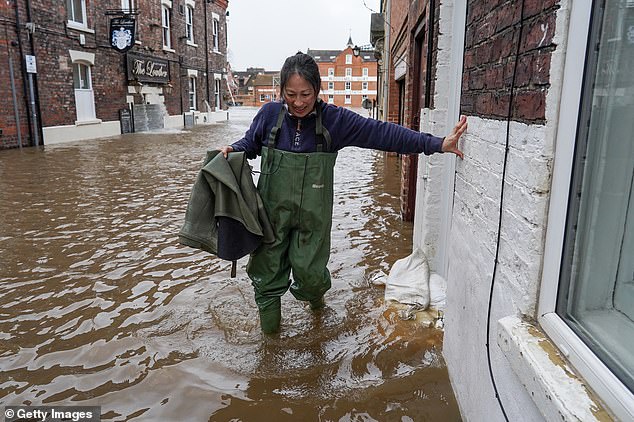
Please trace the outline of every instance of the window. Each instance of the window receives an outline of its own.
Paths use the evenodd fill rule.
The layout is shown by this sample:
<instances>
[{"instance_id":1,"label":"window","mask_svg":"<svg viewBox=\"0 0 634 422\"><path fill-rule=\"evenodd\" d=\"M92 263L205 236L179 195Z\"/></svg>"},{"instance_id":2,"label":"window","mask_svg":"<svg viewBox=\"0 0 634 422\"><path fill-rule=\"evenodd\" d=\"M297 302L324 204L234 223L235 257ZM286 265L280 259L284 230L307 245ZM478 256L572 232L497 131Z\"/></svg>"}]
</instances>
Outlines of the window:
<instances>
[{"instance_id":1,"label":"window","mask_svg":"<svg viewBox=\"0 0 634 422\"><path fill-rule=\"evenodd\" d=\"M91 68L89 63L83 62L75 62L73 65L73 84L75 95L77 121L80 122L95 120L95 111L94 96L91 78Z\"/></svg>"},{"instance_id":2,"label":"window","mask_svg":"<svg viewBox=\"0 0 634 422\"><path fill-rule=\"evenodd\" d=\"M362 95L362 102L368 99L368 95Z\"/></svg>"},{"instance_id":3,"label":"window","mask_svg":"<svg viewBox=\"0 0 634 422\"><path fill-rule=\"evenodd\" d=\"M369 72L368 68L362 68L362 70L363 74L362 72L363 77L368 77L369 73Z\"/></svg>"},{"instance_id":4,"label":"window","mask_svg":"<svg viewBox=\"0 0 634 422\"><path fill-rule=\"evenodd\" d=\"M260 100L258 101L263 102L265 102L266 98L266 95L264 94L260 94Z\"/></svg>"},{"instance_id":5,"label":"window","mask_svg":"<svg viewBox=\"0 0 634 422\"><path fill-rule=\"evenodd\" d=\"M328 90L334 90L334 82L328 82Z\"/></svg>"},{"instance_id":6,"label":"window","mask_svg":"<svg viewBox=\"0 0 634 422\"><path fill-rule=\"evenodd\" d=\"M588 122L587 126L580 126L577 137L565 234L557 313L629 389L634 391L634 277L634 146L631 136L631 123L634 118L634 76L630 70L634 63L634 39L634 8L623 7L617 2L606 2L601 23L591 30L591 45L599 45L596 54L589 54L586 66L586 78L589 82L582 88L580 122Z\"/></svg>"},{"instance_id":7,"label":"window","mask_svg":"<svg viewBox=\"0 0 634 422\"><path fill-rule=\"evenodd\" d=\"M194 43L194 28L193 23L194 9L193 7L188 5L186 8L186 33L187 41L190 43Z\"/></svg>"},{"instance_id":8,"label":"window","mask_svg":"<svg viewBox=\"0 0 634 422\"><path fill-rule=\"evenodd\" d=\"M82 26L87 26L86 11L86 5L85 0L67 0L67 5L68 21L78 24Z\"/></svg>"},{"instance_id":9,"label":"window","mask_svg":"<svg viewBox=\"0 0 634 422\"><path fill-rule=\"evenodd\" d=\"M334 102L334 95L328 95L328 103L333 104Z\"/></svg>"},{"instance_id":10,"label":"window","mask_svg":"<svg viewBox=\"0 0 634 422\"><path fill-rule=\"evenodd\" d=\"M220 110L221 106L221 80L219 79L215 79L214 82L214 105L216 110Z\"/></svg>"},{"instance_id":11,"label":"window","mask_svg":"<svg viewBox=\"0 0 634 422\"><path fill-rule=\"evenodd\" d=\"M212 22L212 39L213 51L218 52L219 50L219 15L215 14L212 14L213 19Z\"/></svg>"},{"instance_id":12,"label":"window","mask_svg":"<svg viewBox=\"0 0 634 422\"><path fill-rule=\"evenodd\" d=\"M189 109L192 110L196 110L197 108L196 87L196 77L190 75L189 80L189 90L188 94L189 98Z\"/></svg>"},{"instance_id":13,"label":"window","mask_svg":"<svg viewBox=\"0 0 634 422\"><path fill-rule=\"evenodd\" d=\"M352 69L350 68L346 68L345 71L345 76L347 77L351 77L352 75Z\"/></svg>"},{"instance_id":14,"label":"window","mask_svg":"<svg viewBox=\"0 0 634 422\"><path fill-rule=\"evenodd\" d=\"M564 68L562 91L552 183L540 294L539 323L549 337L563 350L573 366L616 416L620 420L631 420L634 413L634 363L632 353L634 330L632 283L633 191L632 185L634 154L630 131L626 122L634 118L634 102L630 93L634 86L634 79L627 69L634 61L634 54L631 50L634 10L632 1L622 2L576 2L569 23L566 64Z\"/></svg>"},{"instance_id":15,"label":"window","mask_svg":"<svg viewBox=\"0 0 634 422\"><path fill-rule=\"evenodd\" d=\"M347 81L346 83L345 81L345 89L346 91L350 91L351 89L351 82Z\"/></svg>"},{"instance_id":16,"label":"window","mask_svg":"<svg viewBox=\"0 0 634 422\"><path fill-rule=\"evenodd\" d=\"M167 49L171 49L172 44L171 43L170 17L171 9L164 4L162 7L162 21L163 43L163 48Z\"/></svg>"},{"instance_id":17,"label":"window","mask_svg":"<svg viewBox=\"0 0 634 422\"><path fill-rule=\"evenodd\" d=\"M121 8L124 13L129 13L134 10L134 0L121 0Z\"/></svg>"},{"instance_id":18,"label":"window","mask_svg":"<svg viewBox=\"0 0 634 422\"><path fill-rule=\"evenodd\" d=\"M91 80L90 68L88 65L80 63L74 63L73 66L73 81L75 90L81 89L82 90L87 90L92 89Z\"/></svg>"},{"instance_id":19,"label":"window","mask_svg":"<svg viewBox=\"0 0 634 422\"><path fill-rule=\"evenodd\" d=\"M346 96L345 94L345 104L351 104L351 95L347 94Z\"/></svg>"},{"instance_id":20,"label":"window","mask_svg":"<svg viewBox=\"0 0 634 422\"><path fill-rule=\"evenodd\" d=\"M328 75L329 77L333 77L334 75L334 68L328 68Z\"/></svg>"},{"instance_id":21,"label":"window","mask_svg":"<svg viewBox=\"0 0 634 422\"><path fill-rule=\"evenodd\" d=\"M363 91L367 91L368 89L368 82L362 82L362 89Z\"/></svg>"},{"instance_id":22,"label":"window","mask_svg":"<svg viewBox=\"0 0 634 422\"><path fill-rule=\"evenodd\" d=\"M345 57L345 64L352 64L352 56L351 54L347 54Z\"/></svg>"}]
</instances>

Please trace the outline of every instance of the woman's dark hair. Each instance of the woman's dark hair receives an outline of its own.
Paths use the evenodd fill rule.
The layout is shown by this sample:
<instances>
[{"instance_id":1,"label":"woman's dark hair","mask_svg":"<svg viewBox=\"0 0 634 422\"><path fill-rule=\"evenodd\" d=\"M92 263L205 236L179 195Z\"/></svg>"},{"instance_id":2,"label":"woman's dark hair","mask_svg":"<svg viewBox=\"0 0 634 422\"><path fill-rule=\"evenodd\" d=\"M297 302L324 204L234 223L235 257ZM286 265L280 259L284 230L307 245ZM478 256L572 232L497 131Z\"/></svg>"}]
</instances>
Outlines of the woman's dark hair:
<instances>
[{"instance_id":1,"label":"woman's dark hair","mask_svg":"<svg viewBox=\"0 0 634 422\"><path fill-rule=\"evenodd\" d=\"M283 95L286 85L289 79L293 74L297 74L308 82L314 89L317 96L319 94L321 87L321 79L318 65L310 55L299 52L294 55L287 58L282 67L280 75L280 91Z\"/></svg>"}]
</instances>

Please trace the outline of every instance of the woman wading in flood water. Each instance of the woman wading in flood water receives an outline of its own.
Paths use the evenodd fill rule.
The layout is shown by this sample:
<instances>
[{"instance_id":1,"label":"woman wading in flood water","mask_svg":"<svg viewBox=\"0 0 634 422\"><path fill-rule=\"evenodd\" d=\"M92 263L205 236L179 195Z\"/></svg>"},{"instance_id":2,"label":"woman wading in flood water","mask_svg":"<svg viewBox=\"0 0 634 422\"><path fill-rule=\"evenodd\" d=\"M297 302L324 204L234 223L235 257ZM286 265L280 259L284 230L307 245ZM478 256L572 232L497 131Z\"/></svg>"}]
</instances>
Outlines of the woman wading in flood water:
<instances>
[{"instance_id":1,"label":"woman wading in flood water","mask_svg":"<svg viewBox=\"0 0 634 422\"><path fill-rule=\"evenodd\" d=\"M279 331L281 319L281 296L289 290L296 299L307 302L312 310L316 310L324 306L324 294L331 286L330 272L327 268L330 252L330 234L332 222L333 192L333 172L338 150L348 146L353 146L405 154L422 153L429 154L449 152L464 158L457 144L468 125L463 115L448 136L441 138L425 133L420 133L392 123L365 118L349 110L322 102L318 97L321 85L319 69L313 58L306 54L298 53L286 59L280 73L280 88L283 102L271 102L262 106L244 137L236 142L220 149L225 156L233 151L243 151L252 159L261 154L261 173L258 183L258 188L275 233L275 242L268 244L262 244L250 257L246 270L254 287L262 331L267 334Z\"/></svg>"}]
</instances>

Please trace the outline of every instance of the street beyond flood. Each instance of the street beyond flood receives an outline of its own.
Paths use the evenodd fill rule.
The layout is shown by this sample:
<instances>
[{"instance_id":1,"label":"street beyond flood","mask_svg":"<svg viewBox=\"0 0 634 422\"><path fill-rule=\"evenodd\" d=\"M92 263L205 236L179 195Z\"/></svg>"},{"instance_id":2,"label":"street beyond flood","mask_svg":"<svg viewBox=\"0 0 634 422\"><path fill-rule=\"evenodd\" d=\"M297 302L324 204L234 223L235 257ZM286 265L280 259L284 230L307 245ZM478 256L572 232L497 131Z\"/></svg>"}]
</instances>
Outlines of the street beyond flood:
<instances>
[{"instance_id":1,"label":"street beyond flood","mask_svg":"<svg viewBox=\"0 0 634 422\"><path fill-rule=\"evenodd\" d=\"M257 110L253 108L233 108L228 122L189 130L151 132L41 147L0 151L0 405L40 405L100 406L103 421L459 421L460 417L441 352L443 332L400 317L399 311L383 302L384 289L372 282L380 272L388 273L394 261L411 254L412 226L399 218L399 160L375 151L350 148L341 151L337 162L330 267L334 286L325 296L326 308L315 314L287 293L283 299L281 335L272 338L261 335L251 284L245 271L246 258L238 262L237 278L230 278L230 263L178 244L177 234L182 223L190 191L206 152L241 138Z\"/></svg>"}]
</instances>

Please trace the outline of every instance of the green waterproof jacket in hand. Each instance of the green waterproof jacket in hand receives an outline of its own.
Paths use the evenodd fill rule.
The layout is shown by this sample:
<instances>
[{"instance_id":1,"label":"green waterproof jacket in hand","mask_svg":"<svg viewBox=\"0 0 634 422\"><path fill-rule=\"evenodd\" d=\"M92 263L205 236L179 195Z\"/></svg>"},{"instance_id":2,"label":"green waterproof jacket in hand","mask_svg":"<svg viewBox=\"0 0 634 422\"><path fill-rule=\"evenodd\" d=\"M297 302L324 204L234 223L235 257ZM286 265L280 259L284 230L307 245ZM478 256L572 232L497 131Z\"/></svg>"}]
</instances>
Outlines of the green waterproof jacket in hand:
<instances>
[{"instance_id":1,"label":"green waterproof jacket in hand","mask_svg":"<svg viewBox=\"0 0 634 422\"><path fill-rule=\"evenodd\" d=\"M181 244L206 251L226 260L236 260L254 251L262 242L269 243L274 240L273 229L266 214L261 198L253 182L250 167L243 152L234 152L229 154L227 159L218 151L208 151L204 165L198 175L192 190L185 216L185 222L179 233L179 240Z\"/></svg>"}]
</instances>

